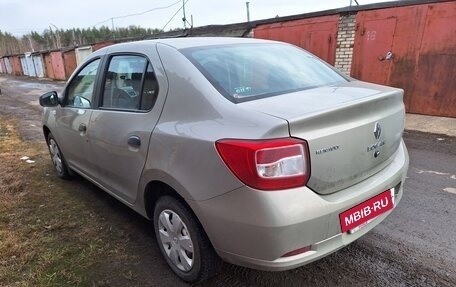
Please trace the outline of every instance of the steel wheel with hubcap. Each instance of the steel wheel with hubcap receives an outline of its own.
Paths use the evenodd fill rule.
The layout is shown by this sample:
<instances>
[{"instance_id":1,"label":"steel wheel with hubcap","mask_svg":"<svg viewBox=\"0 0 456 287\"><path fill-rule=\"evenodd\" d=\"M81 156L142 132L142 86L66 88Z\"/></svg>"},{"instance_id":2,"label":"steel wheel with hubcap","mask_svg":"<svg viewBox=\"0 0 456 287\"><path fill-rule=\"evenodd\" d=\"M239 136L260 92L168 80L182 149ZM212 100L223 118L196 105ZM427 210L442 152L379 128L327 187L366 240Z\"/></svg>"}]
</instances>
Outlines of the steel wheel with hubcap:
<instances>
[{"instance_id":1,"label":"steel wheel with hubcap","mask_svg":"<svg viewBox=\"0 0 456 287\"><path fill-rule=\"evenodd\" d=\"M216 274L221 265L221 260L215 252L210 242L200 224L187 206L178 200L170 196L163 196L157 201L154 211L154 226L158 245L161 252L171 269L183 280L187 282L192 283L204 280Z\"/></svg>"},{"instance_id":2,"label":"steel wheel with hubcap","mask_svg":"<svg viewBox=\"0 0 456 287\"><path fill-rule=\"evenodd\" d=\"M52 134L49 134L47 140L49 150L53 164L58 176L65 179L70 177L69 176L69 171L60 149L57 143Z\"/></svg>"},{"instance_id":3,"label":"steel wheel with hubcap","mask_svg":"<svg viewBox=\"0 0 456 287\"><path fill-rule=\"evenodd\" d=\"M168 257L174 265L178 267L181 271L188 272L193 266L193 255L194 257L193 243L188 231L187 227L177 213L167 209L162 211L159 216L159 220L158 224L161 244Z\"/></svg>"}]
</instances>

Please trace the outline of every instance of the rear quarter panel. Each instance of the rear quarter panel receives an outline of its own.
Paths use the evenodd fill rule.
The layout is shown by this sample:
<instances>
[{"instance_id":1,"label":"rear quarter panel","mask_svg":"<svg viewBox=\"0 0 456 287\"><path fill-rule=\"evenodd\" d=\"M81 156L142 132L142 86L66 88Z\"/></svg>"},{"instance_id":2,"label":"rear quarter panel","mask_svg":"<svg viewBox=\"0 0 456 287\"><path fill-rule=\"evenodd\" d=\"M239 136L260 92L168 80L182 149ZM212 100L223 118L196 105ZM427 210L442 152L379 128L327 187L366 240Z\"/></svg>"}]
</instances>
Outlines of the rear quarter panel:
<instances>
[{"instance_id":1,"label":"rear quarter panel","mask_svg":"<svg viewBox=\"0 0 456 287\"><path fill-rule=\"evenodd\" d=\"M208 199L244 186L229 170L219 156L215 147L215 141L224 138L238 138L251 139L289 137L287 121L259 113L246 110L223 97L190 62L177 50L168 46L159 44L158 49L169 83L169 91L161 117L153 132L147 160L141 183L140 190L144 190L147 183L153 180L160 180L170 185L185 199L199 201Z\"/></svg>"}]
</instances>

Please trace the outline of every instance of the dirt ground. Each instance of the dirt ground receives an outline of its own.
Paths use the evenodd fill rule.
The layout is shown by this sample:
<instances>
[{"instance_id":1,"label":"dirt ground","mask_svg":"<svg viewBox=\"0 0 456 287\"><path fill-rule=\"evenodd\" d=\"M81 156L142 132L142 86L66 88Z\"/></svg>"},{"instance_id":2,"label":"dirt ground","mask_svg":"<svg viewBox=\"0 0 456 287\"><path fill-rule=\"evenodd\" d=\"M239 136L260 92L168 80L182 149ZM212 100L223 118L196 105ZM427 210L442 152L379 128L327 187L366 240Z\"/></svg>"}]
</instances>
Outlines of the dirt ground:
<instances>
[{"instance_id":1,"label":"dirt ground","mask_svg":"<svg viewBox=\"0 0 456 287\"><path fill-rule=\"evenodd\" d=\"M44 80L21 78L1 75L0 80L0 205L0 286L187 286L169 270L158 249L150 222L135 213L84 179L76 177L71 180L60 180L55 174L41 132L40 122L42 110L37 101L39 95L48 90L62 90L63 83ZM196 286L456 286L456 228L454 221L456 214L456 138L415 132L406 132L404 137L410 153L411 161L403 199L391 216L364 237L343 249L321 260L300 268L284 272L263 272L226 264L219 275ZM22 156L26 156L34 162L27 163Z\"/></svg>"}]
</instances>

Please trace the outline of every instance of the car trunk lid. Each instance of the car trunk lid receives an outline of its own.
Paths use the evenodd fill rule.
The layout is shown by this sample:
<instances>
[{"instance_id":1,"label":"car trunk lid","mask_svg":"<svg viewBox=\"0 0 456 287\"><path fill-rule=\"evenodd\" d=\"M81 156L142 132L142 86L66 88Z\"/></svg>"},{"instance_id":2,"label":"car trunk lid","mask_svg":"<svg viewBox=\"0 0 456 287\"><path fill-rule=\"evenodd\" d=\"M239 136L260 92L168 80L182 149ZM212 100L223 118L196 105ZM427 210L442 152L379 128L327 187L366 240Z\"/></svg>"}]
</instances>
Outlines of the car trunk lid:
<instances>
[{"instance_id":1,"label":"car trunk lid","mask_svg":"<svg viewBox=\"0 0 456 287\"><path fill-rule=\"evenodd\" d=\"M404 122L403 90L357 81L353 81L336 86L319 88L245 102L239 105L286 120L289 124L290 136L304 139L308 142L311 160L311 176L307 186L316 192L322 194L332 193L352 185L376 173L390 163L401 142Z\"/></svg>"}]
</instances>

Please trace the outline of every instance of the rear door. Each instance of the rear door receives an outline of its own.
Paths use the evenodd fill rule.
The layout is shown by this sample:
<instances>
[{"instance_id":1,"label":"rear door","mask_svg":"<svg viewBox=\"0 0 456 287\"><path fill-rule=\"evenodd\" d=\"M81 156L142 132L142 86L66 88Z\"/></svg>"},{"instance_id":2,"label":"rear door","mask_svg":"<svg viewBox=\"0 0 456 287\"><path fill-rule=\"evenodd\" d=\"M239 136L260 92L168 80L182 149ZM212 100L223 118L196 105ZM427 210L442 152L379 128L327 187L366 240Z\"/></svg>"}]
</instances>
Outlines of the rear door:
<instances>
[{"instance_id":1,"label":"rear door","mask_svg":"<svg viewBox=\"0 0 456 287\"><path fill-rule=\"evenodd\" d=\"M136 193L140 177L142 173L147 155L151 134L158 120L161 109L154 106L159 95L159 89L154 67L146 56L137 54L113 54L107 60L107 67L101 85L99 109L94 110L90 122L90 133L92 157L97 164L97 181L105 188L128 202L133 203L136 199ZM166 87L160 94L166 94Z\"/></svg>"}]
</instances>

